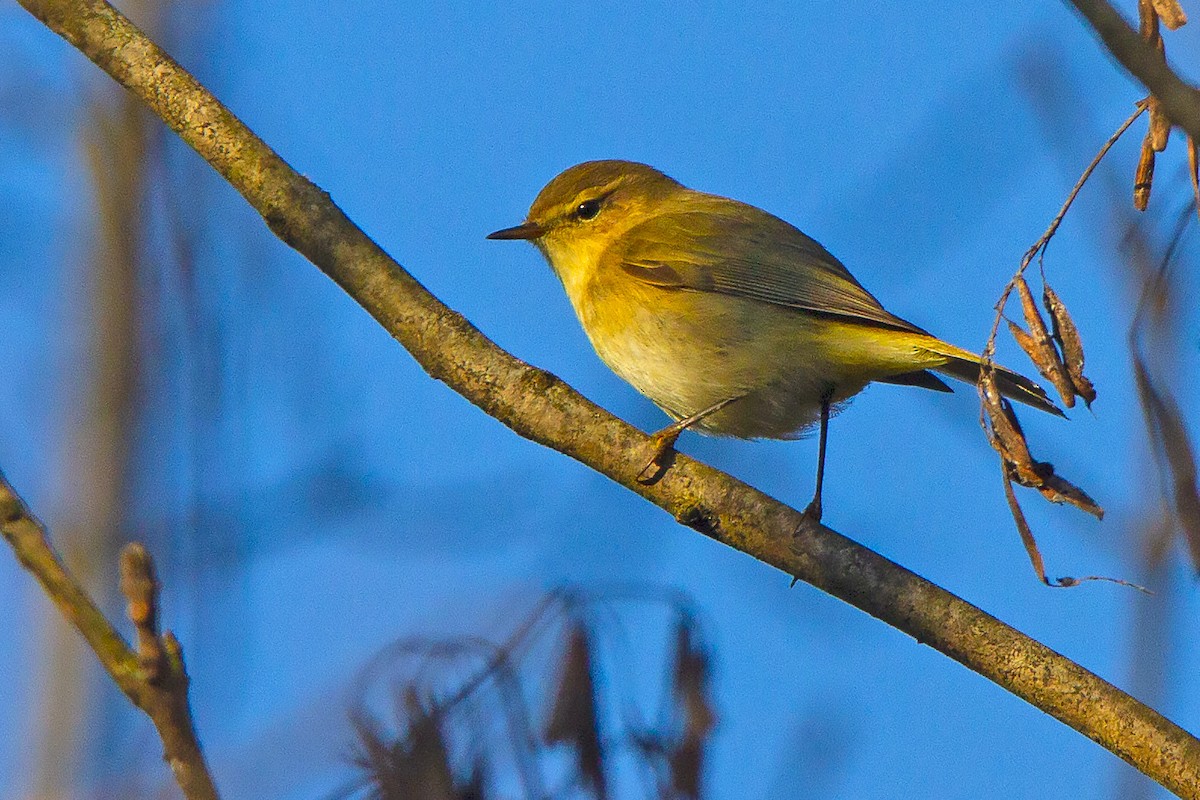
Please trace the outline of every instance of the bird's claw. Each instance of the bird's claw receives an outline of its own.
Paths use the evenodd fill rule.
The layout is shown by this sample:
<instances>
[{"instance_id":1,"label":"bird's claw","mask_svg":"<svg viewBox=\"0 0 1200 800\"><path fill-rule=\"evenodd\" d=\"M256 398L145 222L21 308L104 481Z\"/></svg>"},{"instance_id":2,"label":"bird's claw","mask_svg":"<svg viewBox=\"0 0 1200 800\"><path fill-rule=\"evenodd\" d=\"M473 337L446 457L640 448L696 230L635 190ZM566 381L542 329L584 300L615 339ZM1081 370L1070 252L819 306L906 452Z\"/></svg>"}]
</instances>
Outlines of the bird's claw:
<instances>
[{"instance_id":1,"label":"bird's claw","mask_svg":"<svg viewBox=\"0 0 1200 800\"><path fill-rule=\"evenodd\" d=\"M660 479L670 465L674 451L674 446L679 436L679 431L668 428L650 435L652 454L650 459L637 477L638 483L650 484Z\"/></svg>"}]
</instances>

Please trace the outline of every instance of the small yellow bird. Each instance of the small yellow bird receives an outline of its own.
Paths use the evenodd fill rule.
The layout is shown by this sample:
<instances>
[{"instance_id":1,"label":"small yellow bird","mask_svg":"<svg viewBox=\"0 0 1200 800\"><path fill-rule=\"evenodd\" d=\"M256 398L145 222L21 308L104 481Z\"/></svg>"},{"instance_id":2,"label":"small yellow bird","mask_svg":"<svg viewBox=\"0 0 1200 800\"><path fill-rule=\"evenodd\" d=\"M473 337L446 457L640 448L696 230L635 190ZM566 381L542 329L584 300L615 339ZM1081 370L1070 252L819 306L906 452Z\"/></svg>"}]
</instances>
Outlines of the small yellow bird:
<instances>
[{"instance_id":1,"label":"small yellow bird","mask_svg":"<svg viewBox=\"0 0 1200 800\"><path fill-rule=\"evenodd\" d=\"M816 489L805 514L819 521L829 414L872 381L919 386L938 391L952 391L930 369L972 384L978 380L980 357L941 340L889 312L823 246L788 223L754 206L688 188L650 166L627 161L606 160L581 163L563 171L540 191L523 224L491 233L489 239L525 239L536 245L558 276L595 351L610 368L676 420L655 435L656 449L647 471L659 463L685 428L740 438L794 438L819 421L820 431ZM997 387L1006 396L1048 412L1063 415L1038 385L1016 373L997 367Z\"/></svg>"}]
</instances>

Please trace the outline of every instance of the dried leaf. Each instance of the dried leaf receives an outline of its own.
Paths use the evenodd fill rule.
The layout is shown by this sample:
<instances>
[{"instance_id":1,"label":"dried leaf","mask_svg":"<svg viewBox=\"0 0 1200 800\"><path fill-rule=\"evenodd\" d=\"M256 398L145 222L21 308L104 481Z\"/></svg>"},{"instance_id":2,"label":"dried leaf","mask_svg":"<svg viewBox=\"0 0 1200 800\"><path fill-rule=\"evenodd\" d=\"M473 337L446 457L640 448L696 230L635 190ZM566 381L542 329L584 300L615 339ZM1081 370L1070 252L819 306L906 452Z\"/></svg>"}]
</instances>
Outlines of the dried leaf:
<instances>
[{"instance_id":1,"label":"dried leaf","mask_svg":"<svg viewBox=\"0 0 1200 800\"><path fill-rule=\"evenodd\" d=\"M1036 366L1040 374L1052 383L1062 398L1065 405L1069 408L1074 407L1075 388L1059 353L1054 344L1029 287L1023 276L1019 276L1015 284L1021 303L1024 318L1030 330L1026 336L1019 336L1014 332L1014 337ZM1010 330L1020 330L1010 322Z\"/></svg>"},{"instance_id":2,"label":"dried leaf","mask_svg":"<svg viewBox=\"0 0 1200 800\"><path fill-rule=\"evenodd\" d=\"M1031 564L1039 580L1048 585L1053 586L1056 585L1048 580L1045 573L1044 562L1031 529L1016 498L1011 481L1006 478L1004 482L1006 499L1012 516L1017 527Z\"/></svg>"},{"instance_id":3,"label":"dried leaf","mask_svg":"<svg viewBox=\"0 0 1200 800\"><path fill-rule=\"evenodd\" d=\"M1188 544L1194 567L1200 573L1200 489L1197 485L1197 467L1194 448L1179 407L1171 396L1160 391L1155 387L1148 370L1140 356L1135 356L1134 363L1136 384L1146 420L1151 441L1163 456L1171 473L1172 497L1177 517Z\"/></svg>"},{"instance_id":4,"label":"dried leaf","mask_svg":"<svg viewBox=\"0 0 1200 800\"><path fill-rule=\"evenodd\" d=\"M1037 346L1032 337L1023 329L1018 325L1010 320L1006 320L1011 334L1016 342L1027 355L1032 359L1037 355Z\"/></svg>"},{"instance_id":5,"label":"dried leaf","mask_svg":"<svg viewBox=\"0 0 1200 800\"><path fill-rule=\"evenodd\" d=\"M1077 395L1081 397L1089 408L1096 398L1097 394L1093 384L1083 373L1084 355L1081 338L1074 322L1063 303L1048 283L1043 283L1043 303L1051 317L1053 336L1058 345L1069 378Z\"/></svg>"},{"instance_id":6,"label":"dried leaf","mask_svg":"<svg viewBox=\"0 0 1200 800\"><path fill-rule=\"evenodd\" d=\"M678 740L673 743L668 754L668 763L675 796L697 800L701 795L701 782L705 747L716 719L709 696L710 661L708 654L696 639L693 623L684 617L677 626L673 682L673 694L681 713L682 725Z\"/></svg>"},{"instance_id":7,"label":"dried leaf","mask_svg":"<svg viewBox=\"0 0 1200 800\"><path fill-rule=\"evenodd\" d=\"M454 800L458 798L447 746L438 713L425 708L410 687L406 692L404 701L408 723L406 731L396 737L389 736L376 721L363 714L354 714L351 719L358 736L360 752L356 760L366 770L368 780L373 789L373 796L383 800Z\"/></svg>"},{"instance_id":8,"label":"dried leaf","mask_svg":"<svg viewBox=\"0 0 1200 800\"><path fill-rule=\"evenodd\" d=\"M992 370L981 370L980 384L985 410L989 420L992 445L1003 458L1006 482L1014 481L1024 486L1036 489L1053 502L1070 504L1103 519L1103 510L1091 497L1078 487L1056 474L1052 464L1033 459L1011 403L999 395Z\"/></svg>"},{"instance_id":9,"label":"dried leaf","mask_svg":"<svg viewBox=\"0 0 1200 800\"><path fill-rule=\"evenodd\" d=\"M1103 519L1104 511L1086 492L1060 476L1054 472L1053 466L1045 462L1039 462L1039 466L1043 468L1045 472L1042 485L1037 487L1038 491L1047 499L1055 503L1068 503L1094 516L1098 519Z\"/></svg>"},{"instance_id":10,"label":"dried leaf","mask_svg":"<svg viewBox=\"0 0 1200 800\"><path fill-rule=\"evenodd\" d=\"M544 732L545 741L550 744L565 743L574 748L581 777L600 800L607 797L606 779L603 767L604 753L600 730L589 636L585 625L580 622L573 626L568 638L567 648L562 660L560 676L554 702Z\"/></svg>"},{"instance_id":11,"label":"dried leaf","mask_svg":"<svg viewBox=\"0 0 1200 800\"><path fill-rule=\"evenodd\" d=\"M1134 192L1133 196L1135 209L1141 212L1146 210L1150 196L1154 171L1155 153L1153 149L1149 130L1143 142L1140 156L1135 175Z\"/></svg>"},{"instance_id":12,"label":"dried leaf","mask_svg":"<svg viewBox=\"0 0 1200 800\"><path fill-rule=\"evenodd\" d=\"M1154 151L1161 152L1166 148L1172 126L1170 119L1163 110L1157 99L1152 97L1149 109L1150 115L1149 119L1148 138Z\"/></svg>"},{"instance_id":13,"label":"dried leaf","mask_svg":"<svg viewBox=\"0 0 1200 800\"><path fill-rule=\"evenodd\" d=\"M1181 6L1177 0L1152 0L1154 10L1169 30L1176 30L1187 23L1187 17Z\"/></svg>"},{"instance_id":14,"label":"dried leaf","mask_svg":"<svg viewBox=\"0 0 1200 800\"><path fill-rule=\"evenodd\" d=\"M1038 343L1032 336L1010 320L1006 320L1011 334L1016 342L1037 367L1039 372L1053 384L1068 408L1073 407L1075 395L1074 387L1067 374L1064 367L1059 361L1058 353L1052 347L1048 348Z\"/></svg>"},{"instance_id":15,"label":"dried leaf","mask_svg":"<svg viewBox=\"0 0 1200 800\"><path fill-rule=\"evenodd\" d=\"M1002 458L1006 472L1013 471L1022 482L1030 480L1036 482L1032 459L1027 443L1009 403L1000 394L996 385L994 370L986 368L981 370L980 385L984 407L988 417L990 438L992 445Z\"/></svg>"},{"instance_id":16,"label":"dried leaf","mask_svg":"<svg viewBox=\"0 0 1200 800\"><path fill-rule=\"evenodd\" d=\"M1041 582L1052 588L1069 588L1091 581L1105 581L1132 588L1147 594L1152 594L1147 589L1139 585L1125 580L1103 576L1063 577L1052 579L1047 578L1043 560L1030 527L1017 500L1011 481L1006 479L1004 483L1006 499L1035 573Z\"/></svg>"}]
</instances>

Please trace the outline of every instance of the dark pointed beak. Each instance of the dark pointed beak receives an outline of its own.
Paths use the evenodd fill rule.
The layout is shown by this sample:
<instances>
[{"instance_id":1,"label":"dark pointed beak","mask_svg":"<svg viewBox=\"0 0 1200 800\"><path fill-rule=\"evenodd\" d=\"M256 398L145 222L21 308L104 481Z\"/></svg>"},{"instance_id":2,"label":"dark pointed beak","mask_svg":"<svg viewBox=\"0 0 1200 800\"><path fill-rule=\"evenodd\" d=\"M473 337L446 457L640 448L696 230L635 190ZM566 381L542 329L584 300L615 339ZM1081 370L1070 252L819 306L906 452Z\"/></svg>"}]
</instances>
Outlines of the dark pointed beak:
<instances>
[{"instance_id":1,"label":"dark pointed beak","mask_svg":"<svg viewBox=\"0 0 1200 800\"><path fill-rule=\"evenodd\" d=\"M517 226L499 230L487 235L486 239L497 240L532 240L540 238L546 231L541 225L530 221Z\"/></svg>"}]
</instances>

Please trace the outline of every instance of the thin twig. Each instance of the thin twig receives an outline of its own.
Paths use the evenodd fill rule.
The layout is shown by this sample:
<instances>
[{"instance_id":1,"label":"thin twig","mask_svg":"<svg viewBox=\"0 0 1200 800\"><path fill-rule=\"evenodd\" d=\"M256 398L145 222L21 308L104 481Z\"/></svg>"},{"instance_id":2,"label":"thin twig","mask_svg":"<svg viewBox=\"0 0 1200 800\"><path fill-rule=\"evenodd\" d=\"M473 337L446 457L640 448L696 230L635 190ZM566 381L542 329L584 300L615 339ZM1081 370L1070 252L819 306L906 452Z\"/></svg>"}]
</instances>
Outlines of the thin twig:
<instances>
[{"instance_id":1,"label":"thin twig","mask_svg":"<svg viewBox=\"0 0 1200 800\"><path fill-rule=\"evenodd\" d=\"M1127 130L1147 110L1147 100L1137 102L1137 108L1108 139L1082 173L1056 215L1044 233L1026 252L1019 267L1006 286L995 306L996 314L982 356L982 361L985 368L990 368L993 364L995 342L1008 300L1026 270L1034 258L1043 253L1061 225L1080 192L1109 151Z\"/></svg>"},{"instance_id":2,"label":"thin twig","mask_svg":"<svg viewBox=\"0 0 1200 800\"><path fill-rule=\"evenodd\" d=\"M383 251L332 203L325 192L297 173L185 71L110 5L99 0L19 0L21 4L141 99L241 193L280 238L326 272L406 348L427 371L521 435L575 458L671 513L679 522L816 586L877 617L974 670L1088 736L1175 793L1200 800L1200 740L1085 669L924 579L828 528L808 523L799 512L700 462L681 455L662 480L648 486L637 481L650 442L645 435L591 403L553 375L524 363L497 347L466 320L440 302Z\"/></svg>"},{"instance_id":3,"label":"thin twig","mask_svg":"<svg viewBox=\"0 0 1200 800\"><path fill-rule=\"evenodd\" d=\"M159 635L156 622L157 588L150 557L141 545L129 545L122 555L123 586L138 635L140 659L75 580L49 542L45 527L36 519L0 472L0 531L20 562L36 579L67 620L80 632L120 690L153 721L163 745L164 756L187 800L218 800L218 794L209 772L194 729L187 697L187 678L179 645L171 634Z\"/></svg>"}]
</instances>

